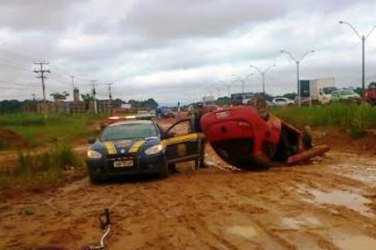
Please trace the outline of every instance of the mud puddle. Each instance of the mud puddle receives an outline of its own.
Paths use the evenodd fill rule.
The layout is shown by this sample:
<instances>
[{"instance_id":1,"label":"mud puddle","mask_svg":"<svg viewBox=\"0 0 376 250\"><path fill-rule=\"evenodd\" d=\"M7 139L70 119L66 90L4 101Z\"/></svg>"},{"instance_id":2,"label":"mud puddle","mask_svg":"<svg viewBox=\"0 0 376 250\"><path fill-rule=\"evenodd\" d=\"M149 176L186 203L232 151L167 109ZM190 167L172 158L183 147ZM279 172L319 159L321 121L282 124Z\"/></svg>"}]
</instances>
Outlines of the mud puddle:
<instances>
[{"instance_id":1,"label":"mud puddle","mask_svg":"<svg viewBox=\"0 0 376 250\"><path fill-rule=\"evenodd\" d=\"M366 205L371 203L370 200L357 193L341 190L332 190L328 192L324 192L319 190L307 190L307 192L314 196L313 199L314 202L324 206L329 205L333 205L342 206L357 212L363 216L372 217L376 216L370 210Z\"/></svg>"}]
</instances>

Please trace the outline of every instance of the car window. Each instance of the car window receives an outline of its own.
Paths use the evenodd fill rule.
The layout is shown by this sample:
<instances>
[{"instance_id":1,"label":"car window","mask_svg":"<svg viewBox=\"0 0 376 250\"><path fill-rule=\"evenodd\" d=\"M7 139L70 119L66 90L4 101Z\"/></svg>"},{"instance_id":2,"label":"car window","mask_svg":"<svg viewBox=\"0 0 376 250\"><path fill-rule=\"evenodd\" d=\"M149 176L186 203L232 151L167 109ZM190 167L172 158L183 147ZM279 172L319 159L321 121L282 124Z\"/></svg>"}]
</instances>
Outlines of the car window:
<instances>
[{"instance_id":1,"label":"car window","mask_svg":"<svg viewBox=\"0 0 376 250\"><path fill-rule=\"evenodd\" d=\"M354 93L354 91L349 90L345 90L340 92L342 96L343 95L353 95Z\"/></svg>"},{"instance_id":2,"label":"car window","mask_svg":"<svg viewBox=\"0 0 376 250\"><path fill-rule=\"evenodd\" d=\"M176 135L183 135L191 133L192 129L191 124L189 120L186 121L182 121L178 123L168 131L171 132L175 134Z\"/></svg>"},{"instance_id":3,"label":"car window","mask_svg":"<svg viewBox=\"0 0 376 250\"><path fill-rule=\"evenodd\" d=\"M274 101L278 102L286 102L286 100L284 99L279 98Z\"/></svg>"},{"instance_id":4,"label":"car window","mask_svg":"<svg viewBox=\"0 0 376 250\"><path fill-rule=\"evenodd\" d=\"M103 132L101 137L101 141L118 140L124 139L141 138L156 136L158 135L158 132L155 126L151 123L139 124L141 123L136 123L132 124L123 124L114 126L110 126L106 128Z\"/></svg>"}]
</instances>

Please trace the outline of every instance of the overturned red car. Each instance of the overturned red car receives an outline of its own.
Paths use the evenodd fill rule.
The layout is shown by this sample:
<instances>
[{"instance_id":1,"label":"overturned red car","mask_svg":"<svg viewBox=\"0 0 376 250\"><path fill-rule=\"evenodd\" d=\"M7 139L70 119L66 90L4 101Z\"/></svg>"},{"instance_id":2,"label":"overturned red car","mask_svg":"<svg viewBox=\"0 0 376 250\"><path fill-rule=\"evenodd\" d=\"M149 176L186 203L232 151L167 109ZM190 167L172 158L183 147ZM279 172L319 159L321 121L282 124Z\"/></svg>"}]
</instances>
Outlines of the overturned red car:
<instances>
[{"instance_id":1,"label":"overturned red car","mask_svg":"<svg viewBox=\"0 0 376 250\"><path fill-rule=\"evenodd\" d=\"M201 119L201 124L204 134L218 156L228 163L236 167L243 169L252 169L271 166L277 164L294 164L305 160L315 156L321 155L328 151L329 147L325 145L312 147L311 138L307 133L297 129L276 117L269 115L262 117L256 109L250 106L237 106L220 110L205 114Z\"/></svg>"}]
</instances>

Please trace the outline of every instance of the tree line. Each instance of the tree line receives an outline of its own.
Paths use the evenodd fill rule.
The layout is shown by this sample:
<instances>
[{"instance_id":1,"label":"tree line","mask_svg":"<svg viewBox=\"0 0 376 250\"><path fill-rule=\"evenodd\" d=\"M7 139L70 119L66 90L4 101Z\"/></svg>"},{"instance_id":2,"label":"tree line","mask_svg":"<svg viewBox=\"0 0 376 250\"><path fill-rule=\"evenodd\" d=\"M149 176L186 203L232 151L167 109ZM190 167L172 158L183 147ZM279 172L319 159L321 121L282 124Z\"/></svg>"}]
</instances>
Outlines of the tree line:
<instances>
[{"instance_id":1,"label":"tree line","mask_svg":"<svg viewBox=\"0 0 376 250\"><path fill-rule=\"evenodd\" d=\"M0 101L0 114L9 113L15 113L20 112L22 111L24 106L30 106L34 105L35 106L39 103L43 103L43 101L39 100L26 100L22 101L12 99L14 100L4 100ZM111 105L115 108L127 103L131 105L133 107L131 108L142 109L149 109L149 110L157 108L159 104L152 98L148 98L150 99L140 101L136 100L130 100L127 102L125 101L120 99L116 99L112 100ZM83 101L85 102L89 102L93 100L92 96L81 95ZM63 98L59 98L60 96L54 101L59 100L64 100Z\"/></svg>"}]
</instances>

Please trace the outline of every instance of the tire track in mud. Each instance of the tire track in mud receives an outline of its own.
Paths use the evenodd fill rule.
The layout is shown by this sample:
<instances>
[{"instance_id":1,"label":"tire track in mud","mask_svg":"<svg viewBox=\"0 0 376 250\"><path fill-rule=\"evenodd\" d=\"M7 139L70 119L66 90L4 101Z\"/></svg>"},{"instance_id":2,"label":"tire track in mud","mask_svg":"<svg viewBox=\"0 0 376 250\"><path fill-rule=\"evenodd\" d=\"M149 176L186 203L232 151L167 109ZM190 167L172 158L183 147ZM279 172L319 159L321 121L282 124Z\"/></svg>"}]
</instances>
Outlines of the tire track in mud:
<instances>
[{"instance_id":1,"label":"tire track in mud","mask_svg":"<svg viewBox=\"0 0 376 250\"><path fill-rule=\"evenodd\" d=\"M356 157L334 153L318 162L300 166L271 168L267 171L257 172L223 172L214 168L204 169L191 173L180 173L163 180L153 179L107 183L103 185L90 185L87 178L72 183L56 190L12 200L0 204L0 238L5 239L0 244L0 248L18 248L49 244L65 244L76 249L88 243L98 242L101 233L97 216L105 207L110 207L112 218L111 232L105 243L112 249L250 249L300 249L304 248L323 249L341 249L344 243L353 243L359 241L371 243L376 242L376 187L371 183L362 181L358 178L350 178L354 171L362 172L362 168L368 168L365 174L376 173L376 164L370 163L373 158L362 156ZM318 201L316 195L329 194L337 190L364 197L371 202L364 205L370 209L370 216L365 215L344 205Z\"/></svg>"},{"instance_id":2,"label":"tire track in mud","mask_svg":"<svg viewBox=\"0 0 376 250\"><path fill-rule=\"evenodd\" d=\"M176 232L180 232L189 236L197 239L197 235L206 234L205 230L201 229L201 223L197 221L197 214L192 202L193 195L188 195L183 192L171 193L171 189L176 189L177 184L173 177L169 180L165 182L169 182L173 181L173 183L166 183L162 186L156 183L146 188L139 190L141 196L148 201L146 205L145 202L134 205L134 209L140 211L140 206L142 206L141 210L143 214L147 214L145 218L140 218L140 221L144 221L150 219L149 224L159 224L172 229L167 232L160 234L154 234L154 243L148 243L148 246L155 245L164 246L167 242L171 247L176 248L182 247L182 244L188 246L191 244L184 243L180 237L176 237ZM188 205L181 201L188 198L190 204ZM151 189L158 192L158 195L155 195L155 192L150 192ZM205 245L205 242L199 241ZM180 199L176 199L178 195ZM155 232L157 230L150 230ZM209 249L212 248L208 245Z\"/></svg>"}]
</instances>

